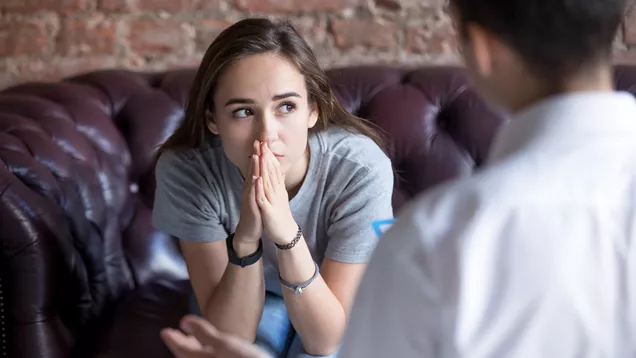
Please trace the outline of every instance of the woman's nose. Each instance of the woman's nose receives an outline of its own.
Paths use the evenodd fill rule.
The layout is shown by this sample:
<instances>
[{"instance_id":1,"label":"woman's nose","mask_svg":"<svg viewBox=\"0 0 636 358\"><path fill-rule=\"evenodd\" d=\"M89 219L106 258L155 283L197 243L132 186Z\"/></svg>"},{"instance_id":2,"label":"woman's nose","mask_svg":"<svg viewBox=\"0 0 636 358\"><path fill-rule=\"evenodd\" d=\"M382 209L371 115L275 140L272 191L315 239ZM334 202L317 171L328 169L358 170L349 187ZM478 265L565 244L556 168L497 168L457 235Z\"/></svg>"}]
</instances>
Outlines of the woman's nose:
<instances>
[{"instance_id":1,"label":"woman's nose","mask_svg":"<svg viewBox=\"0 0 636 358\"><path fill-rule=\"evenodd\" d=\"M275 118L271 118L271 116L263 116L260 121L260 126L258 136L259 141L270 143L278 139L278 126Z\"/></svg>"}]
</instances>

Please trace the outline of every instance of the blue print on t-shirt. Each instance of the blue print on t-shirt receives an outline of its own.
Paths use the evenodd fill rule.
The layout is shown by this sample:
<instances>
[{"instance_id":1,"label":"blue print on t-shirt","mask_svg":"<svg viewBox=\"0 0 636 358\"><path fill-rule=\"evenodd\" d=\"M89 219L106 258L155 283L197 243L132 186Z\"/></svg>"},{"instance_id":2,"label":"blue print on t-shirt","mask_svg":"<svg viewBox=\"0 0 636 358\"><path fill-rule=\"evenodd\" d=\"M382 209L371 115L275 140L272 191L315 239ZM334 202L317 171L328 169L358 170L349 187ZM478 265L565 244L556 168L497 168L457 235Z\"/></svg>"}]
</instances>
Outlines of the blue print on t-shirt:
<instances>
[{"instance_id":1,"label":"blue print on t-shirt","mask_svg":"<svg viewBox=\"0 0 636 358\"><path fill-rule=\"evenodd\" d=\"M394 219L389 219L377 220L373 222L372 221L372 225L378 238L380 238L384 232L386 232L391 226L394 223L395 219L393 218Z\"/></svg>"}]
</instances>

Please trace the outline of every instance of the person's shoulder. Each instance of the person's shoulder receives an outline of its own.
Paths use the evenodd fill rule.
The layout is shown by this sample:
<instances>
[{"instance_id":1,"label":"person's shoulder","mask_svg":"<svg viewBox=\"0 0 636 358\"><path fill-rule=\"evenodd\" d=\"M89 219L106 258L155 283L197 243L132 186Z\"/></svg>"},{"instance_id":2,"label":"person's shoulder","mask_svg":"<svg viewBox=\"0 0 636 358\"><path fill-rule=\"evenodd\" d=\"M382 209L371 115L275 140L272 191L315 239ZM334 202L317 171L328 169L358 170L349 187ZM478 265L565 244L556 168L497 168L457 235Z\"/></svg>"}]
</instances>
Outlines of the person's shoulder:
<instances>
[{"instance_id":1,"label":"person's shoulder","mask_svg":"<svg viewBox=\"0 0 636 358\"><path fill-rule=\"evenodd\" d=\"M464 230L478 223L503 220L507 212L520 205L516 199L520 197L520 183L522 183L521 173L511 170L512 163L503 163L490 167L477 168L472 174L442 182L427 189L409 201L400 211L398 216L410 223L412 229L420 233L410 239L418 239L428 246L433 246L443 239L447 239L454 236L459 239Z\"/></svg>"},{"instance_id":2,"label":"person's shoulder","mask_svg":"<svg viewBox=\"0 0 636 358\"><path fill-rule=\"evenodd\" d=\"M219 152L221 148L215 144L206 143L200 147L194 148L170 148L163 150L157 155L156 170L159 174L165 170L178 171L186 169L203 170L206 163L213 163L221 156Z\"/></svg>"},{"instance_id":3,"label":"person's shoulder","mask_svg":"<svg viewBox=\"0 0 636 358\"><path fill-rule=\"evenodd\" d=\"M421 233L409 239L417 239L427 246L433 246L444 237L448 237L448 233L452 231L459 232L462 226L468 225L474 220L480 209L487 205L488 197L483 188L483 179L475 175L457 178L440 183L429 188L414 197L402 208L397 216L397 220L408 222L412 230Z\"/></svg>"},{"instance_id":4,"label":"person's shoulder","mask_svg":"<svg viewBox=\"0 0 636 358\"><path fill-rule=\"evenodd\" d=\"M160 177L167 174L175 174L186 171L199 171L201 163L200 157L201 155L197 149L187 148L181 149L165 149L158 155L155 170L157 176Z\"/></svg>"},{"instance_id":5,"label":"person's shoulder","mask_svg":"<svg viewBox=\"0 0 636 358\"><path fill-rule=\"evenodd\" d=\"M323 155L330 156L370 170L377 169L391 169L391 163L390 159L380 146L368 136L339 126L331 126L325 130L319 133L323 147Z\"/></svg>"},{"instance_id":6,"label":"person's shoulder","mask_svg":"<svg viewBox=\"0 0 636 358\"><path fill-rule=\"evenodd\" d=\"M476 207L480 201L480 191L475 183L474 178L468 177L461 177L437 184L427 189L413 198L405 207L403 211L405 216L419 216L427 219L427 221L441 216L448 217L457 215L458 203L466 204L461 208L463 212L472 211L470 207Z\"/></svg>"}]
</instances>

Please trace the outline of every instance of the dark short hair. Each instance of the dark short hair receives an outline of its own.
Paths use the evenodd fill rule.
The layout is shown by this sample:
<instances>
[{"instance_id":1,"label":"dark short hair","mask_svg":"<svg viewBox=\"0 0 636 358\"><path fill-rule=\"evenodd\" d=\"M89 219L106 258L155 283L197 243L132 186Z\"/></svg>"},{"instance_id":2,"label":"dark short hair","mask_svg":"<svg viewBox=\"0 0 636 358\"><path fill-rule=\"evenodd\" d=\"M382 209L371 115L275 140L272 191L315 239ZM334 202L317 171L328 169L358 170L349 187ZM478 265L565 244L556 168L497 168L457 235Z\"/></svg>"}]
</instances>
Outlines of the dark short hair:
<instances>
[{"instance_id":1,"label":"dark short hair","mask_svg":"<svg viewBox=\"0 0 636 358\"><path fill-rule=\"evenodd\" d=\"M449 5L457 12L460 32L466 37L466 24L476 24L497 35L523 58L530 70L540 76L555 77L564 77L574 74L588 66L597 64L610 59L613 43L624 15L628 0L450 0Z\"/></svg>"}]
</instances>

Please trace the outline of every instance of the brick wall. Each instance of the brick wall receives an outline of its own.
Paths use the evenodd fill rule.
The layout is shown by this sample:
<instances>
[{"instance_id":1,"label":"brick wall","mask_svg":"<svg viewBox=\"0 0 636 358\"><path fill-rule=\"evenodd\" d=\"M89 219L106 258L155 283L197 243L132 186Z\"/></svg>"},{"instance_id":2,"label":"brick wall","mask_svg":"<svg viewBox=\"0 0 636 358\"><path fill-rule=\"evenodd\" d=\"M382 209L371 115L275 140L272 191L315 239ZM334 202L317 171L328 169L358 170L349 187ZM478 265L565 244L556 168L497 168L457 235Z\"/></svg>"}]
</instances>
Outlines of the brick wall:
<instances>
[{"instance_id":1,"label":"brick wall","mask_svg":"<svg viewBox=\"0 0 636 358\"><path fill-rule=\"evenodd\" d=\"M219 31L232 22L251 15L262 15L291 18L314 49L324 67L369 63L414 64L454 63L456 58L450 25L441 8L445 0L0 0L0 89L23 80L53 80L75 73L105 67L123 67L135 69L159 69L197 65L205 49ZM635 25L627 26L616 42L618 60L636 62L636 12L632 12L626 23ZM635 45L634 51L630 51L629 45Z\"/></svg>"}]
</instances>

